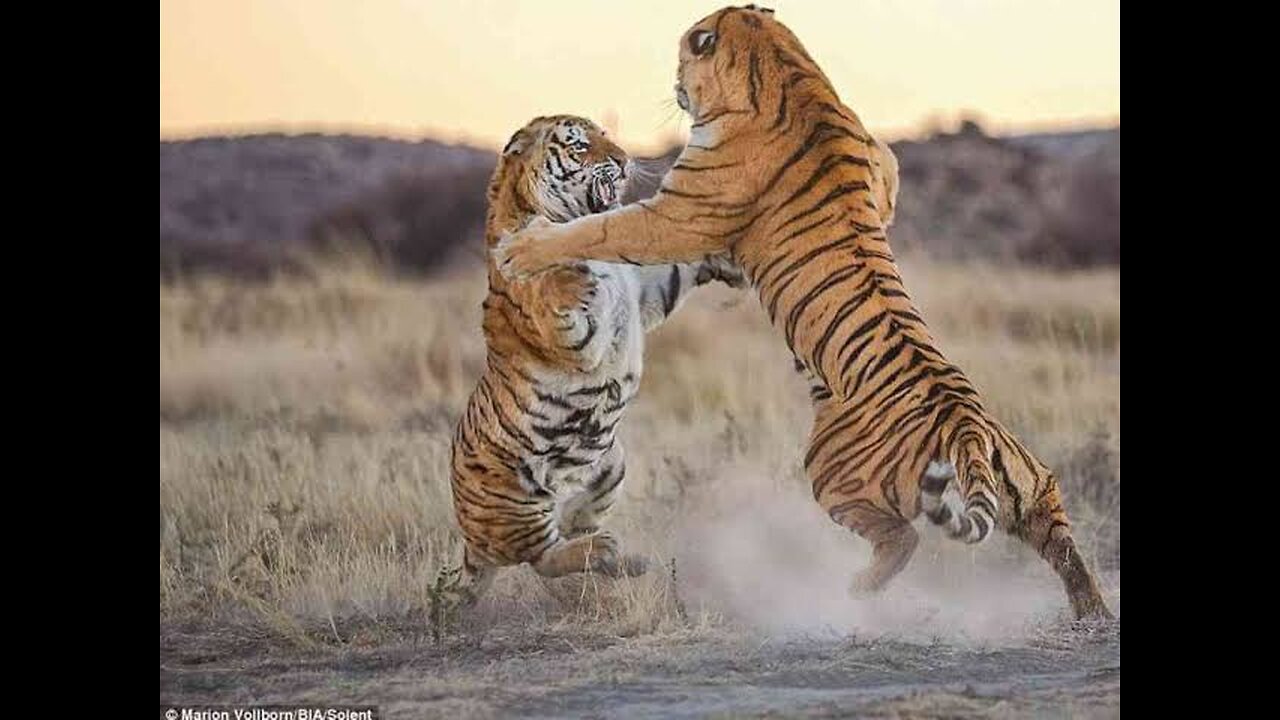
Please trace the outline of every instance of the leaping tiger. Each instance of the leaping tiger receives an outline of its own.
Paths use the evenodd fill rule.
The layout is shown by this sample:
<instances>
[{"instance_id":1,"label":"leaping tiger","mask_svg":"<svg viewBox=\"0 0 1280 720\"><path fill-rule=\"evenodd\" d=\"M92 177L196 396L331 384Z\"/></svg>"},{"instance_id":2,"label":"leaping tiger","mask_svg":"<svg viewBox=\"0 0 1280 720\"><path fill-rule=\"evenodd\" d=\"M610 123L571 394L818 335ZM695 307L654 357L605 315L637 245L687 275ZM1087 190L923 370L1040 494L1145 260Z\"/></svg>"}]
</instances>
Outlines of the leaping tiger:
<instances>
[{"instance_id":1,"label":"leaping tiger","mask_svg":"<svg viewBox=\"0 0 1280 720\"><path fill-rule=\"evenodd\" d=\"M855 590L879 590L906 565L919 540L911 521L923 512L955 538L980 543L995 526L1033 545L1061 577L1076 617L1111 617L1096 582L1077 549L1055 476L985 409L973 384L941 352L904 287L885 233L894 211L898 172L891 152L869 134L795 36L768 9L727 7L697 22L681 37L676 101L693 118L691 139L652 199L562 225L534 224L504 240L495 251L504 273L525 278L564 262L592 259L650 264L690 261L726 250L747 274L771 320L794 353L798 367L812 379L815 417L804 462L815 497L834 520L871 541L873 562L855 577ZM948 487L958 490L962 503L949 502Z\"/></svg>"}]
</instances>

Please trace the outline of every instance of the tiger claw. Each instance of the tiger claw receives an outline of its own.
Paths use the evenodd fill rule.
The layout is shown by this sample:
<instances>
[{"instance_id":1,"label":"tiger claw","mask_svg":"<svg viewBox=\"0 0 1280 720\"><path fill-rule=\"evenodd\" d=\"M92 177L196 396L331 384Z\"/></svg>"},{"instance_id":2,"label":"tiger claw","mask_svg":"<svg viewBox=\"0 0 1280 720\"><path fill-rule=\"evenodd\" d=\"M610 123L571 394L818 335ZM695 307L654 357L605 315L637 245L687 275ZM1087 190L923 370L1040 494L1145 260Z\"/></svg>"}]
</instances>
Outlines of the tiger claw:
<instances>
[{"instance_id":1,"label":"tiger claw","mask_svg":"<svg viewBox=\"0 0 1280 720\"><path fill-rule=\"evenodd\" d=\"M496 265L501 275L509 281L526 281L545 271L545 269L530 269L527 262L521 262L517 247L515 238L511 237L500 242L492 251Z\"/></svg>"},{"instance_id":2,"label":"tiger claw","mask_svg":"<svg viewBox=\"0 0 1280 720\"><path fill-rule=\"evenodd\" d=\"M514 271L512 252L512 247L514 236L505 232L500 239L490 251L494 264L502 276L509 281L520 279Z\"/></svg>"}]
</instances>

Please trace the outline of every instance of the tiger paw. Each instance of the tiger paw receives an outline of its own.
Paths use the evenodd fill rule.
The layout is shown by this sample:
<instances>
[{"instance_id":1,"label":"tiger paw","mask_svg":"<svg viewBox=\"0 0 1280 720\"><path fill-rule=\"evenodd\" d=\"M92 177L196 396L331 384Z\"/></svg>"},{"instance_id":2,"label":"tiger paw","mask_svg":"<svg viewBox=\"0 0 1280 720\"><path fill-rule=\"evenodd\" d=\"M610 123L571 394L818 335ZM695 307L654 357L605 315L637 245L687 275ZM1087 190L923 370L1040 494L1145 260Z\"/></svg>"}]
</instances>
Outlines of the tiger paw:
<instances>
[{"instance_id":1,"label":"tiger paw","mask_svg":"<svg viewBox=\"0 0 1280 720\"><path fill-rule=\"evenodd\" d=\"M648 568L648 561L639 555L625 554L621 551L620 543L612 533L606 531L598 534L593 539L593 555L590 565L592 571L612 578L627 577L633 577L645 574Z\"/></svg>"},{"instance_id":2,"label":"tiger paw","mask_svg":"<svg viewBox=\"0 0 1280 720\"><path fill-rule=\"evenodd\" d=\"M744 271L727 257L716 256L710 258L699 267L695 280L696 284L700 286L712 281L719 281L730 287L738 289L745 288L748 284Z\"/></svg>"},{"instance_id":3,"label":"tiger paw","mask_svg":"<svg viewBox=\"0 0 1280 720\"><path fill-rule=\"evenodd\" d=\"M868 569L856 573L849 587L849 595L855 598L865 598L877 595L881 592L885 584L884 580Z\"/></svg>"},{"instance_id":4,"label":"tiger paw","mask_svg":"<svg viewBox=\"0 0 1280 720\"><path fill-rule=\"evenodd\" d=\"M585 263L570 267L557 268L553 273L553 281L549 285L546 299L553 311L562 318L574 312L586 312L599 292L598 279Z\"/></svg>"},{"instance_id":5,"label":"tiger paw","mask_svg":"<svg viewBox=\"0 0 1280 720\"><path fill-rule=\"evenodd\" d=\"M543 243L552 236L555 230L554 224L542 217L536 217L523 229L515 233L504 233L491 251L495 267L508 281L523 281L554 266L554 262L547 262L540 251Z\"/></svg>"},{"instance_id":6,"label":"tiger paw","mask_svg":"<svg viewBox=\"0 0 1280 720\"><path fill-rule=\"evenodd\" d=\"M434 612L441 612L447 615L475 605L479 597L461 565L444 565L437 574L436 579L432 586L427 590Z\"/></svg>"},{"instance_id":7,"label":"tiger paw","mask_svg":"<svg viewBox=\"0 0 1280 720\"><path fill-rule=\"evenodd\" d=\"M611 578L634 577L646 574L648 570L648 561L639 555L631 554L613 554L608 556L603 555L592 562L592 571Z\"/></svg>"}]
</instances>

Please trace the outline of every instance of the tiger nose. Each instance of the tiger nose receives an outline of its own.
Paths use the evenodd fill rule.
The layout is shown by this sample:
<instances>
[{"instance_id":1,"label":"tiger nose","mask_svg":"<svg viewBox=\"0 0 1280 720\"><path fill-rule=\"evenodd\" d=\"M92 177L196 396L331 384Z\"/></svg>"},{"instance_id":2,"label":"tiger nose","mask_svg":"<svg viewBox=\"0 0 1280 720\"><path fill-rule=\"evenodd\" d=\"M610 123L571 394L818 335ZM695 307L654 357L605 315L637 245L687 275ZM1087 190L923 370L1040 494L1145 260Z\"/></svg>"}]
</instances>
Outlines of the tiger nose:
<instances>
[{"instance_id":1,"label":"tiger nose","mask_svg":"<svg viewBox=\"0 0 1280 720\"><path fill-rule=\"evenodd\" d=\"M613 163L617 169L620 178L626 178L626 162L625 158L614 156L610 156L609 158Z\"/></svg>"}]
</instances>

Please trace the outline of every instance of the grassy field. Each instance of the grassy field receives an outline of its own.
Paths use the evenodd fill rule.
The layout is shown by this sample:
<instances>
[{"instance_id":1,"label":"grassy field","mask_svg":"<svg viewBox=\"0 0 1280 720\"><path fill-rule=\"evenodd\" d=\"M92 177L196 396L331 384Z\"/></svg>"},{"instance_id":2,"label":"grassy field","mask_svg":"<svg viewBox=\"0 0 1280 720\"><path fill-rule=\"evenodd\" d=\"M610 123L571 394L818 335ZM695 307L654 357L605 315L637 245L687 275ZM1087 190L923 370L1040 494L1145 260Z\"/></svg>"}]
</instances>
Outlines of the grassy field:
<instances>
[{"instance_id":1,"label":"grassy field","mask_svg":"<svg viewBox=\"0 0 1280 720\"><path fill-rule=\"evenodd\" d=\"M1024 643L1066 616L1066 599L1055 577L1034 554L1000 536L976 549L947 541L930 528L908 570L882 597L854 601L844 590L869 555L866 544L830 522L812 500L799 465L811 415L805 389L753 296L717 287L698 293L667 325L650 335L642 392L625 417L622 438L629 454L626 490L611 523L632 548L650 554L656 572L616 582L579 577L544 583L527 568L508 570L477 609L459 618L433 613L436 570L460 552L453 531L447 472L452 427L484 364L479 327L484 278L469 274L432 282L389 279L361 270L330 270L314 278L254 286L216 279L160 286L160 594L162 698L226 698L230 687L182 670L194 656L226 659L241 651L330 658L366 649L428 647L435 663L476 647L498 648L486 667L513 652L530 654L625 644L618 652L651 653L744 637L887 638L894 642ZM994 410L1060 477L1081 547L1102 577L1112 609L1119 610L1120 510L1120 271L1062 274L971 265L941 265L907 257L901 265L908 286L947 355L967 371ZM273 685L240 698L332 697L320 682L295 692ZM434 708L485 715L485 699ZM372 685L342 697L382 697ZM253 673L233 662L228 672ZM1118 714L1118 634L1115 701Z\"/></svg>"}]
</instances>

